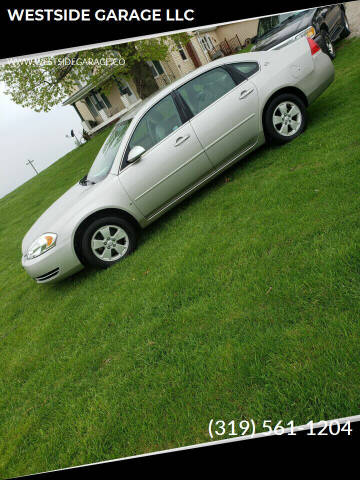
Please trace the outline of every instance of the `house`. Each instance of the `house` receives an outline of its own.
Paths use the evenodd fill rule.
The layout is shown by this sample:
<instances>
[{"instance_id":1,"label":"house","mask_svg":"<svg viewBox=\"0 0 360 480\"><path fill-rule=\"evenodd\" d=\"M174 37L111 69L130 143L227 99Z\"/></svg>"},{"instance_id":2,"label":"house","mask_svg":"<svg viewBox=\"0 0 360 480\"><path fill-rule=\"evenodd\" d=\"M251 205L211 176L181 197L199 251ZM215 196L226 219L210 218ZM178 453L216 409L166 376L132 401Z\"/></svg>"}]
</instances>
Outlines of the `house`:
<instances>
[{"instance_id":1,"label":"house","mask_svg":"<svg viewBox=\"0 0 360 480\"><path fill-rule=\"evenodd\" d=\"M83 128L87 134L92 135L108 125L114 122L121 116L134 106L141 102L141 100L134 83L131 79L127 79L114 77L110 87L106 94L101 92L91 82L85 85L79 85L78 89L69 97L63 102L63 106L72 105L81 119L81 123Z\"/></svg>"},{"instance_id":2,"label":"house","mask_svg":"<svg viewBox=\"0 0 360 480\"><path fill-rule=\"evenodd\" d=\"M190 41L185 45L171 45L171 47L166 60L161 62L157 61L150 62L155 80L159 87L161 88L178 79L197 68L208 63L210 59L199 42L196 34L190 33Z\"/></svg>"},{"instance_id":3,"label":"house","mask_svg":"<svg viewBox=\"0 0 360 480\"><path fill-rule=\"evenodd\" d=\"M117 77L113 76L110 80L110 90L108 87L106 94L100 91L99 86L95 86L90 82L84 85L78 85L73 94L64 101L63 106L72 105L80 117L83 128L89 135L93 135L108 125L114 122L125 113L140 102L141 98L134 82L131 78ZM202 65L209 62L210 58L204 51L195 35L190 35L190 40L186 45L176 44L172 41L167 58L163 61L156 60L147 62L150 68L154 82L154 90L160 89ZM105 80L109 83L109 77Z\"/></svg>"},{"instance_id":4,"label":"house","mask_svg":"<svg viewBox=\"0 0 360 480\"><path fill-rule=\"evenodd\" d=\"M206 28L201 28L196 30L196 34L204 52L213 60L219 56L229 55L233 53L236 53L249 44L251 40L257 33L258 19L251 19L234 23Z\"/></svg>"},{"instance_id":5,"label":"house","mask_svg":"<svg viewBox=\"0 0 360 480\"><path fill-rule=\"evenodd\" d=\"M156 60L147 62L150 68L152 76L149 80L153 81L153 90L160 89L199 67L208 63L219 56L235 53L248 43L252 37L256 35L258 19L234 23L226 25L208 28L200 28L190 33L190 40L186 45L176 44L172 39L166 60L160 61ZM87 134L92 135L115 121L137 104L142 101L133 79L110 75L106 80L110 85L106 94L100 91L99 86L95 86L91 82L84 85L78 85L73 94L64 101L62 105L72 105L80 117L83 128Z\"/></svg>"}]
</instances>

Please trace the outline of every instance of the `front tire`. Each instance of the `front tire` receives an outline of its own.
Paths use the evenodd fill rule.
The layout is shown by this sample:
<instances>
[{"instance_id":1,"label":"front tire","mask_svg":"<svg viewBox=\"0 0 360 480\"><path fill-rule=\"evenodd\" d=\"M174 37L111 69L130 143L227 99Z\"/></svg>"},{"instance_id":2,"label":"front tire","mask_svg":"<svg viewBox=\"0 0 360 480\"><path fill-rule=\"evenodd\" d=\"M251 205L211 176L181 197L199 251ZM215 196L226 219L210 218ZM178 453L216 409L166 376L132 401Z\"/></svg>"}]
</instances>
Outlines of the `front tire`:
<instances>
[{"instance_id":1,"label":"front tire","mask_svg":"<svg viewBox=\"0 0 360 480\"><path fill-rule=\"evenodd\" d=\"M348 21L345 12L342 12L342 22L344 27L343 30L340 35L340 38L345 38L350 35L351 31L350 30Z\"/></svg>"},{"instance_id":2,"label":"front tire","mask_svg":"<svg viewBox=\"0 0 360 480\"><path fill-rule=\"evenodd\" d=\"M334 60L336 56L335 48L329 34L326 30L322 29L320 39L321 37L321 47L324 52L325 53L329 56L331 60Z\"/></svg>"},{"instance_id":3,"label":"front tire","mask_svg":"<svg viewBox=\"0 0 360 480\"><path fill-rule=\"evenodd\" d=\"M129 255L135 250L137 243L137 232L135 227L128 221L122 218L114 216L108 216L101 218L95 219L86 229L83 234L81 241L81 248L83 257L86 264L93 267L104 269L122 260Z\"/></svg>"},{"instance_id":4,"label":"front tire","mask_svg":"<svg viewBox=\"0 0 360 480\"><path fill-rule=\"evenodd\" d=\"M278 95L272 100L265 111L264 120L264 126L267 139L271 142L281 144L287 143L302 134L306 127L307 119L307 113L306 108L302 100L297 95L288 93Z\"/></svg>"}]
</instances>

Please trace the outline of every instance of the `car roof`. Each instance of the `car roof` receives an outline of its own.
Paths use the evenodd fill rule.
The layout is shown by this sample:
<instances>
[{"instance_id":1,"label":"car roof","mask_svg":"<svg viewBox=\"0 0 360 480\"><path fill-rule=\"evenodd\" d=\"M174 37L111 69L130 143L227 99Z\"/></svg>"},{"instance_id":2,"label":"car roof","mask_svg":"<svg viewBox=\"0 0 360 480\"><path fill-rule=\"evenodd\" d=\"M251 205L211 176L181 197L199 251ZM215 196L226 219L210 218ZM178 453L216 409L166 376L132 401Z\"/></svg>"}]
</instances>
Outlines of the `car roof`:
<instances>
[{"instance_id":1,"label":"car roof","mask_svg":"<svg viewBox=\"0 0 360 480\"><path fill-rule=\"evenodd\" d=\"M264 56L268 56L274 54L274 52L263 51L261 52L250 52L241 54L237 54L215 60L207 64L196 69L177 80L157 91L145 99L119 119L120 122L132 119L141 115L151 108L155 104L170 93L189 81L190 80L210 70L222 65L237 62L255 61L259 62Z\"/></svg>"}]
</instances>

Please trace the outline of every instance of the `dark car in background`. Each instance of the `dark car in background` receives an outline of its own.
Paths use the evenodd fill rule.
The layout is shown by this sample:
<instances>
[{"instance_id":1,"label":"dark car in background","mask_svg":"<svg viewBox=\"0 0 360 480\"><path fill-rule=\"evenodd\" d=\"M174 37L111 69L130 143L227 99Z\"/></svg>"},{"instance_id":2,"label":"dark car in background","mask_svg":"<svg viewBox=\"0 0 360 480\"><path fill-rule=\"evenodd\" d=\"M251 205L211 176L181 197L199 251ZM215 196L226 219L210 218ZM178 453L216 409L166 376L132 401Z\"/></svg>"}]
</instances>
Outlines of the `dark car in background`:
<instances>
[{"instance_id":1,"label":"dark car in background","mask_svg":"<svg viewBox=\"0 0 360 480\"><path fill-rule=\"evenodd\" d=\"M314 39L331 59L335 59L335 53L334 42L349 35L350 31L343 3L324 7L285 13L268 17L260 18L258 26L257 35L251 41L255 44L252 50L257 51L279 49L298 39L302 36L306 36Z\"/></svg>"}]
</instances>

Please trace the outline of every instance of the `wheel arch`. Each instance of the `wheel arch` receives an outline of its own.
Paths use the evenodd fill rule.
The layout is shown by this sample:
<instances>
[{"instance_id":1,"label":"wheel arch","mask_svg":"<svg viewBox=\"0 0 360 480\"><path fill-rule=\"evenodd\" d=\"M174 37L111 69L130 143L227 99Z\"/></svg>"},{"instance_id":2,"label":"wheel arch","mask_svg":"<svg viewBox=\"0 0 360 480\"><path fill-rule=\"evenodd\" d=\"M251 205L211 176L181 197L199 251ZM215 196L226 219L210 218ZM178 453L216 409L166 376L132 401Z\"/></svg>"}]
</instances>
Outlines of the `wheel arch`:
<instances>
[{"instance_id":1,"label":"wheel arch","mask_svg":"<svg viewBox=\"0 0 360 480\"><path fill-rule=\"evenodd\" d=\"M270 96L266 102L262 111L262 126L264 131L265 131L265 127L264 120L265 114L268 107L274 98L285 93L290 93L296 95L302 100L307 108L309 104L308 100L306 96L302 90L296 87L289 86L280 89L275 92Z\"/></svg>"},{"instance_id":2,"label":"wheel arch","mask_svg":"<svg viewBox=\"0 0 360 480\"><path fill-rule=\"evenodd\" d=\"M120 218L124 218L128 221L139 231L142 229L138 221L132 215L125 211L121 209L113 208L104 208L93 213L81 221L75 232L74 239L74 249L77 256L80 261L84 266L85 262L81 249L81 238L83 233L91 222L99 218L109 215L114 215Z\"/></svg>"}]
</instances>

